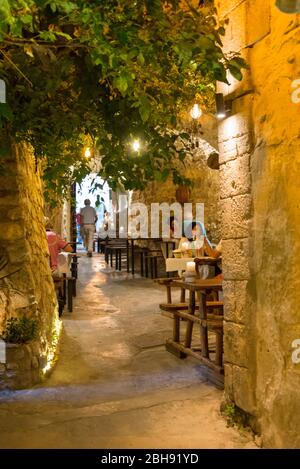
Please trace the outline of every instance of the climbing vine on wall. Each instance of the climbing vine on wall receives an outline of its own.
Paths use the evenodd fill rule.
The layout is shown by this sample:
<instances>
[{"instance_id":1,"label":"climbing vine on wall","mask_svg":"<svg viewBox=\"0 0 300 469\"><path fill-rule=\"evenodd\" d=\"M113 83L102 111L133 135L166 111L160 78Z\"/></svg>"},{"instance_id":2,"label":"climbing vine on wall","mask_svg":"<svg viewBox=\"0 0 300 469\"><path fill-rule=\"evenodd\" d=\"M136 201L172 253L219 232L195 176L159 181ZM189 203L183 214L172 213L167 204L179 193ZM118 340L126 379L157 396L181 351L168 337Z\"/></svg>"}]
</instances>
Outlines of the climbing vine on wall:
<instances>
[{"instance_id":1,"label":"climbing vine on wall","mask_svg":"<svg viewBox=\"0 0 300 469\"><path fill-rule=\"evenodd\" d=\"M6 154L3 142L24 140L33 145L36 157L44 160L46 191L62 192L69 187L71 182L80 181L91 169L82 149L89 140L101 158L100 175L109 181L111 188L142 189L149 180L158 179L165 180L171 173L178 182L181 178L172 162L176 154L182 161L189 150L189 137L177 131L181 111L191 105L196 95L206 104L212 99L215 80L226 82L228 69L237 79L242 79L241 70L245 65L238 54L224 55L221 38L224 34L226 25L217 23L211 1L175 0L101 0L2 0L0 4L0 77L6 81L8 102L0 105L0 118L2 133L0 154ZM139 138L142 143L141 151L133 154L130 143L133 138Z\"/></svg>"}]
</instances>

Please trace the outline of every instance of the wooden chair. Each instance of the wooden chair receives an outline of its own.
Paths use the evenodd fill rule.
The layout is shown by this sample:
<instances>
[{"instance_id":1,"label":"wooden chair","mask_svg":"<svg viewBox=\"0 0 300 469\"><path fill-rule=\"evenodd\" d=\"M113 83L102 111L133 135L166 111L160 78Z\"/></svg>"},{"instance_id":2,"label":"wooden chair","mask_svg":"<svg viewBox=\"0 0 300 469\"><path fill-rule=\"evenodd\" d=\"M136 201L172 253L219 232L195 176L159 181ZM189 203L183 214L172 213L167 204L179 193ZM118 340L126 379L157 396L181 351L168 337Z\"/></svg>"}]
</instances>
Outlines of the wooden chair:
<instances>
[{"instance_id":1,"label":"wooden chair","mask_svg":"<svg viewBox=\"0 0 300 469\"><path fill-rule=\"evenodd\" d=\"M150 273L151 279L157 279L158 277L158 260L160 259L164 259L161 249L148 249L148 250L144 258L145 260L145 273L146 277L148 277L149 271L149 262L150 264Z\"/></svg>"},{"instance_id":2,"label":"wooden chair","mask_svg":"<svg viewBox=\"0 0 300 469\"><path fill-rule=\"evenodd\" d=\"M63 313L64 307L66 303L66 300L64 288L64 279L60 277L58 277L52 276L56 293L58 303L59 311L59 317L61 317Z\"/></svg>"}]
</instances>

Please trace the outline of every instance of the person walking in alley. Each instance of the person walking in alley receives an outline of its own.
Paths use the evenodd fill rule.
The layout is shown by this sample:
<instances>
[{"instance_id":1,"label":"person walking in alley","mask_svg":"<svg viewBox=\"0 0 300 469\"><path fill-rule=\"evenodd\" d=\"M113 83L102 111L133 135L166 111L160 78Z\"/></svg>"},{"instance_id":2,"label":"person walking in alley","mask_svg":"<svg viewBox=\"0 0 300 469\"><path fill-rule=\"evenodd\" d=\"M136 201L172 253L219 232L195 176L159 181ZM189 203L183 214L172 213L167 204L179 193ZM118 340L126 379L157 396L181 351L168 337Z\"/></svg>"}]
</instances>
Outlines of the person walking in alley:
<instances>
[{"instance_id":1,"label":"person walking in alley","mask_svg":"<svg viewBox=\"0 0 300 469\"><path fill-rule=\"evenodd\" d=\"M91 207L91 203L89 199L84 200L85 207L80 210L81 218L82 232L84 245L87 251L87 255L92 258L93 246L93 241L95 230L95 225L97 221L97 216L95 208Z\"/></svg>"}]
</instances>

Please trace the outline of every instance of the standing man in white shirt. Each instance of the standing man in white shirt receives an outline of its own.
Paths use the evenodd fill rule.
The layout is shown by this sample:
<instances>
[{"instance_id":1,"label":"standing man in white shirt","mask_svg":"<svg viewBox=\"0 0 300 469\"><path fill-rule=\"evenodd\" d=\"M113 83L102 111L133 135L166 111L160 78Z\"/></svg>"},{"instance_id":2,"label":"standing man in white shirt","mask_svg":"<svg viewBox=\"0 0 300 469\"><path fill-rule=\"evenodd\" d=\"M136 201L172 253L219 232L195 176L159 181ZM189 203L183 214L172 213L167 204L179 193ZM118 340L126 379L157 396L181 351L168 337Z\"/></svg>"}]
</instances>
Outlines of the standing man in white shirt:
<instances>
[{"instance_id":1,"label":"standing man in white shirt","mask_svg":"<svg viewBox=\"0 0 300 469\"><path fill-rule=\"evenodd\" d=\"M89 199L84 200L85 207L80 210L84 245L87 250L88 257L92 257L93 247L93 241L95 230L95 225L97 221L97 215L94 207L91 207L91 203Z\"/></svg>"}]
</instances>

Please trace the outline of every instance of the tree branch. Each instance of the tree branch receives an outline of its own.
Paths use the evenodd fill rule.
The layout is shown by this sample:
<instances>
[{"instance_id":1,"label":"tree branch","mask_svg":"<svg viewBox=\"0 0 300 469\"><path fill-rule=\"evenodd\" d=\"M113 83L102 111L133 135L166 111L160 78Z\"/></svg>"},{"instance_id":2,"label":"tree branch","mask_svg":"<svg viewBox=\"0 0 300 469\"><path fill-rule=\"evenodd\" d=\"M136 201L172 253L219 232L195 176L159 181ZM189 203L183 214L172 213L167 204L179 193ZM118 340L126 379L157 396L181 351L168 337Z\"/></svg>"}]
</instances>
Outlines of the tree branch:
<instances>
[{"instance_id":1,"label":"tree branch","mask_svg":"<svg viewBox=\"0 0 300 469\"><path fill-rule=\"evenodd\" d=\"M1 52L4 57L18 72L29 84L32 88L33 86L33 84L32 83L21 70L9 57L1 48L0 50Z\"/></svg>"}]
</instances>

